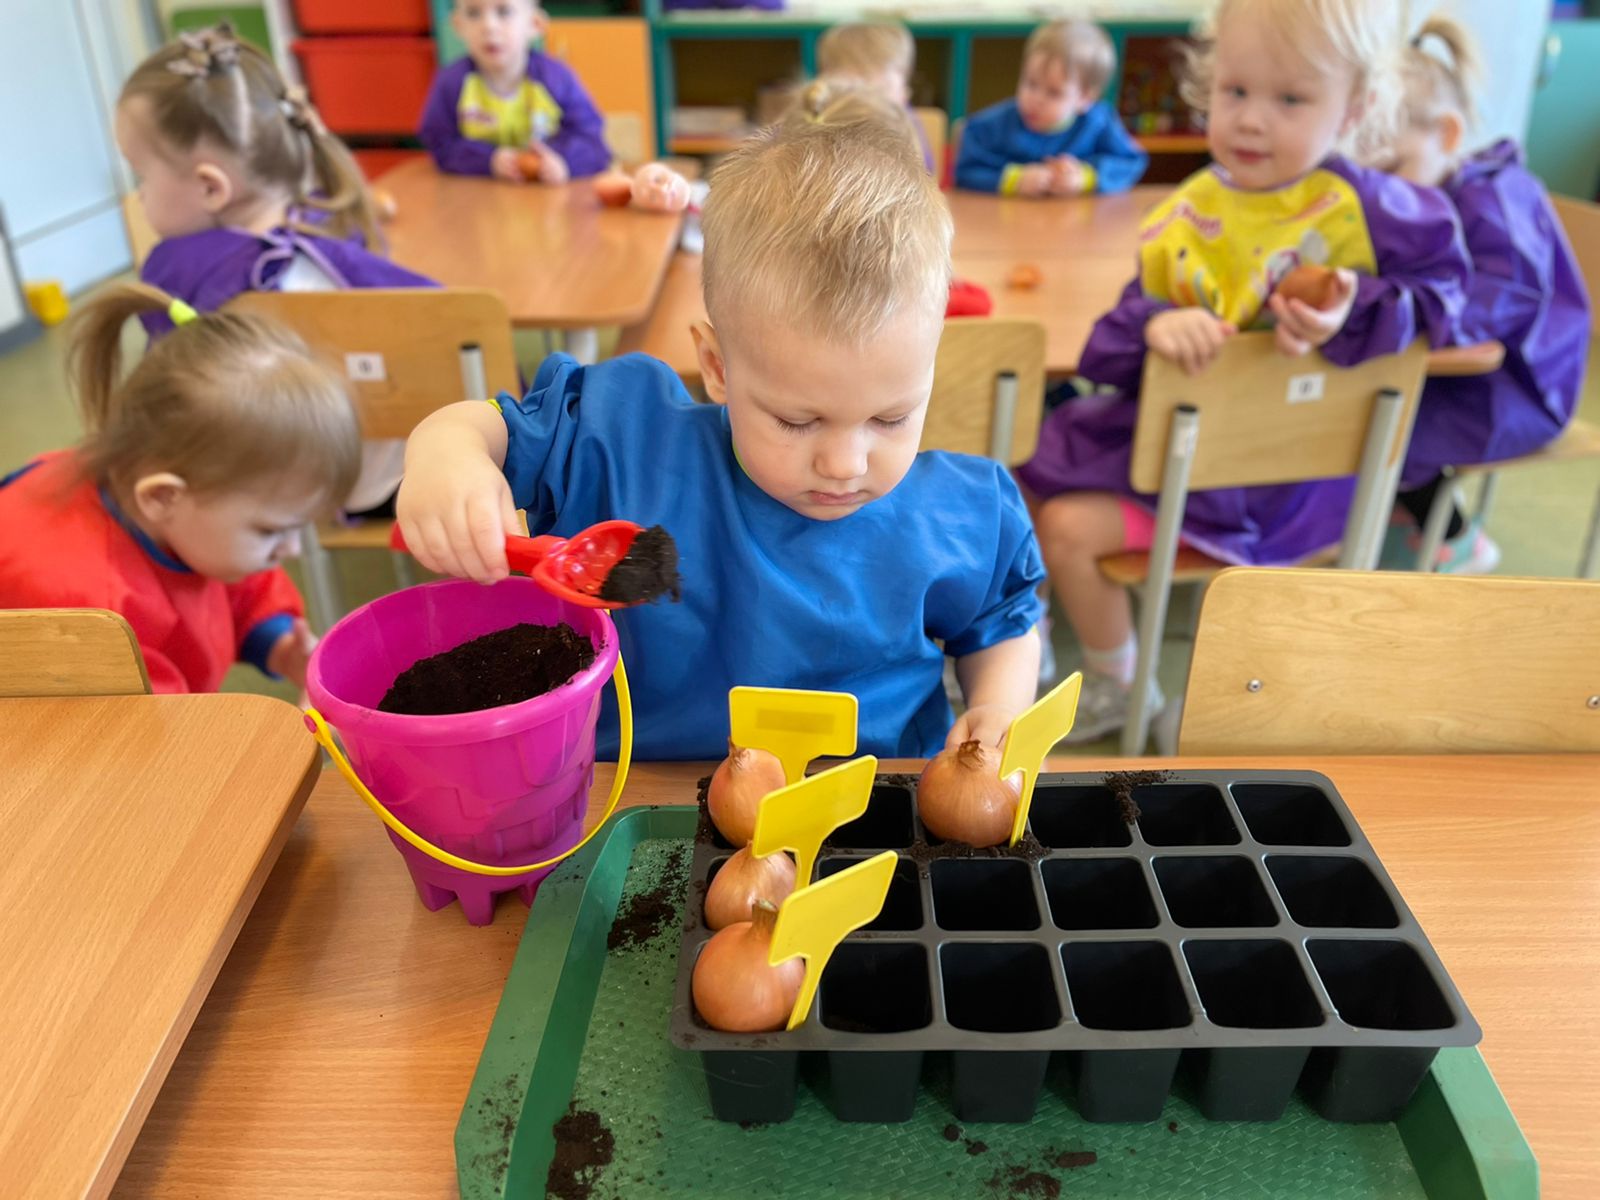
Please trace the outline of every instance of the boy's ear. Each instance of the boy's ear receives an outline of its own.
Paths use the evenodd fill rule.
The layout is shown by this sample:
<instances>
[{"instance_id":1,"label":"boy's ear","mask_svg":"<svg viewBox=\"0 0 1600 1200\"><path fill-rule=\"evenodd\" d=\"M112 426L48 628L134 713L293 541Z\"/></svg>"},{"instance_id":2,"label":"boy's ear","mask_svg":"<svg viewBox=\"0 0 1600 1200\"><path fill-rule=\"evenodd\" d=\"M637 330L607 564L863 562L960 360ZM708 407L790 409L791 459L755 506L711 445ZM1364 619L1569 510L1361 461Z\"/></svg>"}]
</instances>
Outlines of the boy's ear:
<instances>
[{"instance_id":1,"label":"boy's ear","mask_svg":"<svg viewBox=\"0 0 1600 1200\"><path fill-rule=\"evenodd\" d=\"M1465 123L1460 114L1448 110L1437 117L1437 127L1441 145L1446 155L1453 156L1459 151L1465 132Z\"/></svg>"},{"instance_id":2,"label":"boy's ear","mask_svg":"<svg viewBox=\"0 0 1600 1200\"><path fill-rule=\"evenodd\" d=\"M692 322L690 329L701 371L702 385L709 399L716 404L726 404L726 376L725 361L715 329L707 319Z\"/></svg>"},{"instance_id":3,"label":"boy's ear","mask_svg":"<svg viewBox=\"0 0 1600 1200\"><path fill-rule=\"evenodd\" d=\"M194 168L194 176L200 188L202 204L207 213L215 215L227 208L234 198L234 184L226 171L218 164L211 162L201 162Z\"/></svg>"},{"instance_id":4,"label":"boy's ear","mask_svg":"<svg viewBox=\"0 0 1600 1200\"><path fill-rule=\"evenodd\" d=\"M535 41L542 43L546 40L549 24L549 18L542 5L534 4L532 21L533 29L533 37Z\"/></svg>"},{"instance_id":5,"label":"boy's ear","mask_svg":"<svg viewBox=\"0 0 1600 1200\"><path fill-rule=\"evenodd\" d=\"M1344 119L1340 127L1340 137L1345 136L1360 123L1375 100L1377 94L1371 90L1353 92Z\"/></svg>"},{"instance_id":6,"label":"boy's ear","mask_svg":"<svg viewBox=\"0 0 1600 1200\"><path fill-rule=\"evenodd\" d=\"M187 494L187 484L183 478L171 472L160 472L139 478L133 488L133 500L139 516L147 523L159 526L170 516L178 503Z\"/></svg>"}]
</instances>

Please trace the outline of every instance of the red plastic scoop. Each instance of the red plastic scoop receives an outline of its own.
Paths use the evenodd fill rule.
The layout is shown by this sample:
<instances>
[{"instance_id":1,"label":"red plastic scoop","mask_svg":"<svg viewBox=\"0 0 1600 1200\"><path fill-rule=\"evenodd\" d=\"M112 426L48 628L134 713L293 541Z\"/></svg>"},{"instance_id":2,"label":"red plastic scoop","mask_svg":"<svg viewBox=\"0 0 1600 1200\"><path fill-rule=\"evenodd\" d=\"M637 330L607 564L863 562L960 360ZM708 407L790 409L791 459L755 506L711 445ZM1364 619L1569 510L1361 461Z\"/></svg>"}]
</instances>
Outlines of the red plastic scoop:
<instances>
[{"instance_id":1,"label":"red plastic scoop","mask_svg":"<svg viewBox=\"0 0 1600 1200\"><path fill-rule=\"evenodd\" d=\"M649 601L666 590L676 590L676 561L670 563L670 576L652 593L621 599L603 599L601 593L612 570L623 560L644 528L635 523L621 519L594 524L569 538L550 536L529 537L510 535L506 537L507 560L512 571L524 573L549 592L572 603L591 608L615 609ZM407 550L398 524L394 525L390 540L392 549Z\"/></svg>"}]
</instances>

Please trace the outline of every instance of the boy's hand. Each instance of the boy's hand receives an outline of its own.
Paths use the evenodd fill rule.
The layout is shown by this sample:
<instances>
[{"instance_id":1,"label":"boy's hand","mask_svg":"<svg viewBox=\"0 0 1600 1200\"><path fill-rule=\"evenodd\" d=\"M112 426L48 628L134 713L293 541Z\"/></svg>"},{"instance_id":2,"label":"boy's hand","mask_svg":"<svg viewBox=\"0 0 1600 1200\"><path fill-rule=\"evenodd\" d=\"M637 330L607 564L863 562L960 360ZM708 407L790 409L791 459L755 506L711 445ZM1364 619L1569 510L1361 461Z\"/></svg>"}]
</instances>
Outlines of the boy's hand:
<instances>
[{"instance_id":1,"label":"boy's hand","mask_svg":"<svg viewBox=\"0 0 1600 1200\"><path fill-rule=\"evenodd\" d=\"M284 633L270 649L266 662L269 671L288 680L303 692L305 686L309 658L318 641L304 618L297 618L288 632Z\"/></svg>"},{"instance_id":2,"label":"boy's hand","mask_svg":"<svg viewBox=\"0 0 1600 1200\"><path fill-rule=\"evenodd\" d=\"M1082 164L1071 155L1060 155L1049 162L1052 176L1051 194L1061 196L1074 196L1082 194L1087 190L1087 178Z\"/></svg>"},{"instance_id":3,"label":"boy's hand","mask_svg":"<svg viewBox=\"0 0 1600 1200\"><path fill-rule=\"evenodd\" d=\"M1298 299L1287 299L1275 292L1269 299L1269 306L1277 320L1275 335L1277 348L1285 355L1300 356L1323 345L1339 332L1348 318L1356 293L1356 276L1351 270L1340 268L1335 271L1336 289L1334 302L1327 309L1316 309Z\"/></svg>"},{"instance_id":4,"label":"boy's hand","mask_svg":"<svg viewBox=\"0 0 1600 1200\"><path fill-rule=\"evenodd\" d=\"M969 740L976 740L995 749L1001 747L1010 725L1020 712L1002 704L992 703L972 708L957 717L946 742L946 749L951 748Z\"/></svg>"},{"instance_id":5,"label":"boy's hand","mask_svg":"<svg viewBox=\"0 0 1600 1200\"><path fill-rule=\"evenodd\" d=\"M477 447L457 444L447 431L441 429L420 443L416 433L408 450L407 467L396 501L397 519L409 550L427 569L488 584L509 575L505 549L506 534L521 532L508 482L494 460Z\"/></svg>"},{"instance_id":6,"label":"boy's hand","mask_svg":"<svg viewBox=\"0 0 1600 1200\"><path fill-rule=\"evenodd\" d=\"M521 183L525 180L518 163L519 151L510 147L501 147L494 150L490 162L492 176L505 181Z\"/></svg>"},{"instance_id":7,"label":"boy's hand","mask_svg":"<svg viewBox=\"0 0 1600 1200\"><path fill-rule=\"evenodd\" d=\"M1192 375L1201 371L1212 361L1224 342L1236 332L1235 325L1221 320L1205 309L1190 307L1164 311L1151 318L1145 326L1145 342L1151 351L1179 365L1184 372Z\"/></svg>"},{"instance_id":8,"label":"boy's hand","mask_svg":"<svg viewBox=\"0 0 1600 1200\"><path fill-rule=\"evenodd\" d=\"M540 168L535 178L537 182L547 185L559 185L568 182L570 175L568 166L560 154L542 142L535 142L530 148L540 156Z\"/></svg>"},{"instance_id":9,"label":"boy's hand","mask_svg":"<svg viewBox=\"0 0 1600 1200\"><path fill-rule=\"evenodd\" d=\"M1016 195L1028 197L1041 197L1049 194L1053 181L1053 171L1049 165L1040 163L1023 166L1019 173Z\"/></svg>"}]
</instances>

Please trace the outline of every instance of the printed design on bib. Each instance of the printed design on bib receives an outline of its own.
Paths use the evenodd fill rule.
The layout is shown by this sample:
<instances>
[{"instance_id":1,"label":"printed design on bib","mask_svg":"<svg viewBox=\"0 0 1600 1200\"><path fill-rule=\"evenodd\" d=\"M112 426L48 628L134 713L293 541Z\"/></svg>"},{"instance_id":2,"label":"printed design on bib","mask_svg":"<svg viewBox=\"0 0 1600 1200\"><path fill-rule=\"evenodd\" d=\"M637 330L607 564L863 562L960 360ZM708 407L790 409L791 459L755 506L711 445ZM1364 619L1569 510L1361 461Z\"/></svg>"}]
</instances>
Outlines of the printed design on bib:
<instances>
[{"instance_id":1,"label":"printed design on bib","mask_svg":"<svg viewBox=\"0 0 1600 1200\"><path fill-rule=\"evenodd\" d=\"M1318 169L1290 186L1267 193L1235 190L1212 170L1194 178L1154 211L1140 230L1140 280L1145 295L1183 307L1202 307L1241 329L1271 326L1272 318L1264 303L1278 281L1295 266L1306 263L1343 267L1371 275L1376 269L1375 255L1360 198L1350 183L1332 171Z\"/></svg>"},{"instance_id":2,"label":"printed design on bib","mask_svg":"<svg viewBox=\"0 0 1600 1200\"><path fill-rule=\"evenodd\" d=\"M523 148L535 141L543 141L559 129L563 111L542 84L525 79L511 96L498 96L476 72L466 75L457 105L457 121L462 135L472 140L508 147Z\"/></svg>"}]
</instances>

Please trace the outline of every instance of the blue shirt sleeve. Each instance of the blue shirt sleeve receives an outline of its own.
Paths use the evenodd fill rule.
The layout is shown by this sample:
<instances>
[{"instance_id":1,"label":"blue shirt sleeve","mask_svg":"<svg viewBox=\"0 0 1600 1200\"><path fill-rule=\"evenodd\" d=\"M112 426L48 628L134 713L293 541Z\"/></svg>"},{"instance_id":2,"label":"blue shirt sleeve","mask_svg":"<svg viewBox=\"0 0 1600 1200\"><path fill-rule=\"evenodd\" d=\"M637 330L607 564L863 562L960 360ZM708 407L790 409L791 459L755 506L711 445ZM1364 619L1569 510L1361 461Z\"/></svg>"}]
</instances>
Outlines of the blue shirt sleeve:
<instances>
[{"instance_id":1,"label":"blue shirt sleeve","mask_svg":"<svg viewBox=\"0 0 1600 1200\"><path fill-rule=\"evenodd\" d=\"M954 175L956 185L964 189L998 193L1004 169L1008 165L1004 126L1008 110L1004 103L975 114L969 118L962 133Z\"/></svg>"},{"instance_id":2,"label":"blue shirt sleeve","mask_svg":"<svg viewBox=\"0 0 1600 1200\"><path fill-rule=\"evenodd\" d=\"M1101 111L1092 146L1087 152L1079 155L1080 160L1093 167L1096 173L1096 191L1105 195L1125 191L1139 181L1148 166L1148 154L1129 134L1114 108L1102 101L1097 106Z\"/></svg>"},{"instance_id":3,"label":"blue shirt sleeve","mask_svg":"<svg viewBox=\"0 0 1600 1200\"><path fill-rule=\"evenodd\" d=\"M280 613L259 622L247 633L240 646L239 661L251 664L272 680L282 678L268 669L267 661L271 651L281 637L292 629L295 618L291 613Z\"/></svg>"},{"instance_id":4,"label":"blue shirt sleeve","mask_svg":"<svg viewBox=\"0 0 1600 1200\"><path fill-rule=\"evenodd\" d=\"M952 633L941 631L947 655L960 658L1027 633L1043 617L1045 605L1038 591L1045 577L1040 551L1022 496L1008 472L995 463L995 499L997 503L997 525L992 572L978 613L964 630Z\"/></svg>"},{"instance_id":5,"label":"blue shirt sleeve","mask_svg":"<svg viewBox=\"0 0 1600 1200\"><path fill-rule=\"evenodd\" d=\"M580 400L585 370L571 356L556 352L543 361L527 394L520 401L503 392L497 401L507 426L508 441L504 470L517 508L526 510L531 530L543 530L558 516L568 494L572 475L572 463L580 425Z\"/></svg>"}]
</instances>

